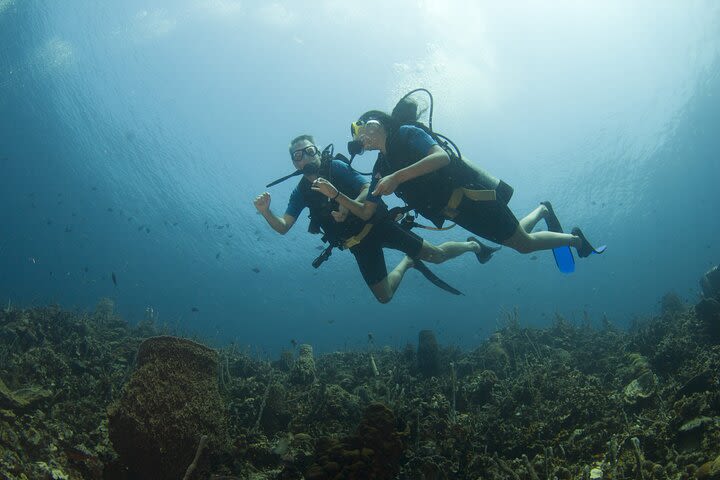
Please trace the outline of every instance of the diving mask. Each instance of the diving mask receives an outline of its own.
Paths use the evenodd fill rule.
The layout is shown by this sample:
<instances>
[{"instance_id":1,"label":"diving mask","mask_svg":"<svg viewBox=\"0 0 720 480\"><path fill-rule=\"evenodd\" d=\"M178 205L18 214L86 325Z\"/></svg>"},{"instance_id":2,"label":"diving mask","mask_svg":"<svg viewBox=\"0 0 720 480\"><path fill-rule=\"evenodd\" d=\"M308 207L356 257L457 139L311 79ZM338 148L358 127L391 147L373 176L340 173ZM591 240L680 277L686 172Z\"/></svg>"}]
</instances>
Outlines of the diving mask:
<instances>
[{"instance_id":1,"label":"diving mask","mask_svg":"<svg viewBox=\"0 0 720 480\"><path fill-rule=\"evenodd\" d=\"M369 120L365 121L360 120L351 123L351 134L354 139L362 139L359 137L370 135L374 135L380 129L381 125L378 120Z\"/></svg>"},{"instance_id":2,"label":"diving mask","mask_svg":"<svg viewBox=\"0 0 720 480\"><path fill-rule=\"evenodd\" d=\"M317 146L313 145L308 145L308 146L295 150L291 153L291 157L294 162L298 162L302 161L303 157L307 155L309 157L313 157L318 154L319 150Z\"/></svg>"},{"instance_id":3,"label":"diving mask","mask_svg":"<svg viewBox=\"0 0 720 480\"><path fill-rule=\"evenodd\" d=\"M368 121L359 120L351 123L351 133L353 140L348 143L348 153L353 157L356 155L362 155L365 150L365 142L367 141L367 137L376 134L382 126L378 120L366 120Z\"/></svg>"}]
</instances>

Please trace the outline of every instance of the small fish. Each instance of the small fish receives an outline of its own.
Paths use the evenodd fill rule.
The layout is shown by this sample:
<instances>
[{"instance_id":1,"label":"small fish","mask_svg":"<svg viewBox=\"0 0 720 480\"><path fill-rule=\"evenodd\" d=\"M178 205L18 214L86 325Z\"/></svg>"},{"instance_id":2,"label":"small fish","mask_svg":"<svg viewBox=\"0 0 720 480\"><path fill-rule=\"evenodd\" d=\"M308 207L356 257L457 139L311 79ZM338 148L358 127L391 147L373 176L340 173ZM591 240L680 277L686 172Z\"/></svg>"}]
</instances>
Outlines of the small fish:
<instances>
[{"instance_id":1,"label":"small fish","mask_svg":"<svg viewBox=\"0 0 720 480\"><path fill-rule=\"evenodd\" d=\"M150 228L145 227L147 228L145 228L146 232L146 233L150 233Z\"/></svg>"},{"instance_id":2,"label":"small fish","mask_svg":"<svg viewBox=\"0 0 720 480\"><path fill-rule=\"evenodd\" d=\"M296 347L297 345L297 341L295 339L291 339L290 342L293 347Z\"/></svg>"},{"instance_id":3,"label":"small fish","mask_svg":"<svg viewBox=\"0 0 720 480\"><path fill-rule=\"evenodd\" d=\"M92 186L91 189L93 191L97 191L97 187L96 186Z\"/></svg>"},{"instance_id":4,"label":"small fish","mask_svg":"<svg viewBox=\"0 0 720 480\"><path fill-rule=\"evenodd\" d=\"M115 273L113 272L112 271L111 276L113 284L117 287L117 278Z\"/></svg>"},{"instance_id":5,"label":"small fish","mask_svg":"<svg viewBox=\"0 0 720 480\"><path fill-rule=\"evenodd\" d=\"M217 259L215 260L219 260L220 256L220 252L218 252L215 257Z\"/></svg>"},{"instance_id":6,"label":"small fish","mask_svg":"<svg viewBox=\"0 0 720 480\"><path fill-rule=\"evenodd\" d=\"M114 211L112 207L108 207L107 210L108 212L112 212Z\"/></svg>"},{"instance_id":7,"label":"small fish","mask_svg":"<svg viewBox=\"0 0 720 480\"><path fill-rule=\"evenodd\" d=\"M536 260L539 258L535 255L534 255L530 257L530 260Z\"/></svg>"},{"instance_id":8,"label":"small fish","mask_svg":"<svg viewBox=\"0 0 720 480\"><path fill-rule=\"evenodd\" d=\"M329 324L333 324L335 323L335 319L333 318L330 319L326 322Z\"/></svg>"},{"instance_id":9,"label":"small fish","mask_svg":"<svg viewBox=\"0 0 720 480\"><path fill-rule=\"evenodd\" d=\"M140 225L142 226L139 226L137 230L140 231L142 231L145 227L145 225Z\"/></svg>"},{"instance_id":10,"label":"small fish","mask_svg":"<svg viewBox=\"0 0 720 480\"><path fill-rule=\"evenodd\" d=\"M173 226L177 226L178 224L178 222L173 222L172 224Z\"/></svg>"},{"instance_id":11,"label":"small fish","mask_svg":"<svg viewBox=\"0 0 720 480\"><path fill-rule=\"evenodd\" d=\"M260 271L261 270L257 267L253 267L251 270L256 273L259 273Z\"/></svg>"},{"instance_id":12,"label":"small fish","mask_svg":"<svg viewBox=\"0 0 720 480\"><path fill-rule=\"evenodd\" d=\"M68 226L66 226L65 231L67 233L68 233L72 232L72 228Z\"/></svg>"},{"instance_id":13,"label":"small fish","mask_svg":"<svg viewBox=\"0 0 720 480\"><path fill-rule=\"evenodd\" d=\"M317 249L315 250L321 251L325 249L325 247L321 245L319 246L314 247Z\"/></svg>"},{"instance_id":14,"label":"small fish","mask_svg":"<svg viewBox=\"0 0 720 480\"><path fill-rule=\"evenodd\" d=\"M85 266L83 270L84 270L84 271L86 274L89 270L87 266Z\"/></svg>"},{"instance_id":15,"label":"small fish","mask_svg":"<svg viewBox=\"0 0 720 480\"><path fill-rule=\"evenodd\" d=\"M374 339L372 332L368 332L368 341L373 343Z\"/></svg>"},{"instance_id":16,"label":"small fish","mask_svg":"<svg viewBox=\"0 0 720 480\"><path fill-rule=\"evenodd\" d=\"M53 223L54 222L50 219L49 218L46 222L47 225L52 225Z\"/></svg>"},{"instance_id":17,"label":"small fish","mask_svg":"<svg viewBox=\"0 0 720 480\"><path fill-rule=\"evenodd\" d=\"M196 307L192 307L191 310L191 312L199 312L199 309Z\"/></svg>"}]
</instances>

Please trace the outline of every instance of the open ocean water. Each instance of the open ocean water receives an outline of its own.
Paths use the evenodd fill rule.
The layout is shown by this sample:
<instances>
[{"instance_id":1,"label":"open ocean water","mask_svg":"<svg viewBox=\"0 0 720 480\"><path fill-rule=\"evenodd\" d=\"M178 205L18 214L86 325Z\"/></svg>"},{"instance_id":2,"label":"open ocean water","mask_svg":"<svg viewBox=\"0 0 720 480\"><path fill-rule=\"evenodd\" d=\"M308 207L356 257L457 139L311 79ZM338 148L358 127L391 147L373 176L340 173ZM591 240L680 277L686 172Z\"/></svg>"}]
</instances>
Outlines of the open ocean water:
<instances>
[{"instance_id":1,"label":"open ocean water","mask_svg":"<svg viewBox=\"0 0 720 480\"><path fill-rule=\"evenodd\" d=\"M698 277L720 261L720 188L720 134L720 9L715 2L511 2L419 2L344 4L334 2L274 3L221 0L66 2L0 0L0 302L24 307L58 304L68 309L92 310L101 297L111 298L122 317L133 324L148 317L221 345L236 342L258 352L276 353L293 339L313 344L318 352L365 345L370 331L378 344L402 346L424 328L434 329L441 341L469 348L488 336L515 307L523 324L546 325L558 314L575 321L608 319L621 327L658 310L660 297L671 290L690 303L698 298ZM466 295L457 298L432 286L416 271L409 271L391 304L379 305L363 282L350 253L338 251L317 271L309 264L319 254L320 238L306 233L306 213L285 237L274 233L251 205L266 183L294 170L286 151L289 139L304 132L344 153L350 122L372 107L389 111L406 90L428 87L435 96L434 128L456 141L464 155L516 188L510 207L519 217L549 199L566 229L579 224L594 243L609 245L605 255L577 260L577 272L567 276L557 271L549 251L521 255L506 247L483 267L470 254L432 269ZM273 211L282 215L295 180L271 188ZM447 232L419 232L432 243L468 236L458 227ZM361 172L371 169L375 155L367 152L352 164ZM390 251L387 260L393 266L401 257Z\"/></svg>"}]
</instances>

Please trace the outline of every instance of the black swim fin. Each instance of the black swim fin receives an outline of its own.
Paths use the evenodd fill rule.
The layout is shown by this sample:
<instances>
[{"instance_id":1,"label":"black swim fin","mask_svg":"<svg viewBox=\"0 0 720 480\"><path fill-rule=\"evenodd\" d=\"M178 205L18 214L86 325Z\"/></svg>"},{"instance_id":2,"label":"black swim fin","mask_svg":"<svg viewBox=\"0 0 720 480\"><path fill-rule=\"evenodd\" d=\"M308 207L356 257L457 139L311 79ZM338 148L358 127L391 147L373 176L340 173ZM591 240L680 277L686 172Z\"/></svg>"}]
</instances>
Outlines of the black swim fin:
<instances>
[{"instance_id":1,"label":"black swim fin","mask_svg":"<svg viewBox=\"0 0 720 480\"><path fill-rule=\"evenodd\" d=\"M595 248L592 246L583 233L580 228L576 227L572 229L572 234L581 238L582 242L581 247L577 249L578 255L582 258L588 257L592 254L602 254L606 250L607 246L605 245Z\"/></svg>"},{"instance_id":2,"label":"black swim fin","mask_svg":"<svg viewBox=\"0 0 720 480\"><path fill-rule=\"evenodd\" d=\"M473 237L468 237L467 241L476 243L480 245L481 251L475 253L479 263L484 264L488 262L492 257L494 253L501 249L501 246L496 247L492 247L480 242L477 238Z\"/></svg>"},{"instance_id":3,"label":"black swim fin","mask_svg":"<svg viewBox=\"0 0 720 480\"><path fill-rule=\"evenodd\" d=\"M557 217L552 206L551 202L547 201L539 202L546 207L548 211L548 216L544 217L549 231L563 233L563 230L558 218Z\"/></svg>"},{"instance_id":4,"label":"black swim fin","mask_svg":"<svg viewBox=\"0 0 720 480\"><path fill-rule=\"evenodd\" d=\"M446 291L455 295L464 295L463 293L448 284L438 277L420 260L414 259L414 267L419 271L431 282L440 288Z\"/></svg>"}]
</instances>

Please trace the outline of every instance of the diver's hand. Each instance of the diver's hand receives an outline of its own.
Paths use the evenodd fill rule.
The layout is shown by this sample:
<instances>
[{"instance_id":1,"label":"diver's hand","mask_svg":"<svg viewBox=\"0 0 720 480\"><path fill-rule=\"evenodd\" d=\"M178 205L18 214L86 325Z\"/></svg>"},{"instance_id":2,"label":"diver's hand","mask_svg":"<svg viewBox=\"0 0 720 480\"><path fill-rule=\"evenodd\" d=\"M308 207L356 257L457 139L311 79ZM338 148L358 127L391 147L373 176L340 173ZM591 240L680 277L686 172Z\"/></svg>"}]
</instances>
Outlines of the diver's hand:
<instances>
[{"instance_id":1,"label":"diver's hand","mask_svg":"<svg viewBox=\"0 0 720 480\"><path fill-rule=\"evenodd\" d=\"M270 208L271 198L270 194L268 192L264 192L256 197L253 203L257 210L262 214L268 213Z\"/></svg>"},{"instance_id":2,"label":"diver's hand","mask_svg":"<svg viewBox=\"0 0 720 480\"><path fill-rule=\"evenodd\" d=\"M393 193L398 186L399 182L395 174L390 174L382 178L377 184L375 189L372 193L373 196L380 196L389 195Z\"/></svg>"},{"instance_id":3,"label":"diver's hand","mask_svg":"<svg viewBox=\"0 0 720 480\"><path fill-rule=\"evenodd\" d=\"M348 215L348 210L345 208L341 207L338 211L332 211L331 214L336 223L341 223L345 221Z\"/></svg>"},{"instance_id":4,"label":"diver's hand","mask_svg":"<svg viewBox=\"0 0 720 480\"><path fill-rule=\"evenodd\" d=\"M339 192L338 189L327 180L323 178L317 178L311 185L311 189L321 193L327 197L332 199L336 198Z\"/></svg>"}]
</instances>

